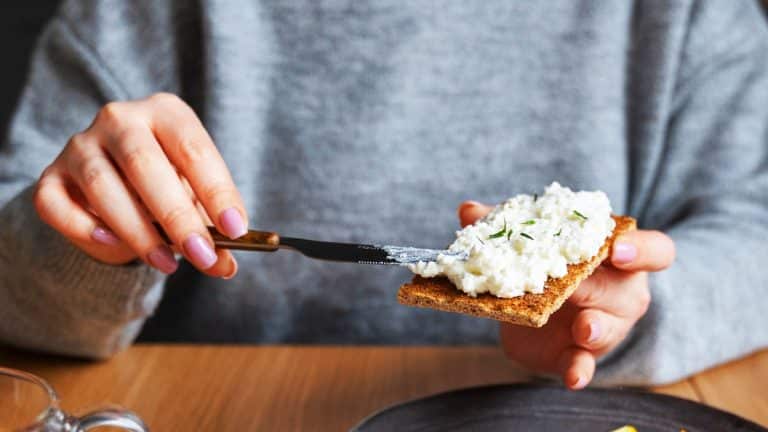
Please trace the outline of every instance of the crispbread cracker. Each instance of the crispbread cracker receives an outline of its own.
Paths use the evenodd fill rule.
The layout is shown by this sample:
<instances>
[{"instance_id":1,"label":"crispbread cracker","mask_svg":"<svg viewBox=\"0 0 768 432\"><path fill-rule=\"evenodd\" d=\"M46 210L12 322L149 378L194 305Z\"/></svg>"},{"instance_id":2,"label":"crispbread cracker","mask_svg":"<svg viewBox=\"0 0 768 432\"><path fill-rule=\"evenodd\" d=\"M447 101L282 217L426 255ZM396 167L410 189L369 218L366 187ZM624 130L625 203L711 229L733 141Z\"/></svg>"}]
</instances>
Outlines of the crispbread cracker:
<instances>
[{"instance_id":1,"label":"crispbread cracker","mask_svg":"<svg viewBox=\"0 0 768 432\"><path fill-rule=\"evenodd\" d=\"M398 293L398 300L401 304L420 307L432 308L445 311L462 313L532 327L540 327L546 324L550 315L559 309L565 301L577 288L581 282L591 275L598 266L609 256L614 240L620 235L637 228L635 219L627 216L612 216L616 223L614 230L595 256L589 260L578 264L568 265L568 272L563 278L548 278L543 294L526 293L522 296L513 298L501 298L486 293L471 297L458 289L445 277L427 278L415 276L411 283L403 284Z\"/></svg>"}]
</instances>

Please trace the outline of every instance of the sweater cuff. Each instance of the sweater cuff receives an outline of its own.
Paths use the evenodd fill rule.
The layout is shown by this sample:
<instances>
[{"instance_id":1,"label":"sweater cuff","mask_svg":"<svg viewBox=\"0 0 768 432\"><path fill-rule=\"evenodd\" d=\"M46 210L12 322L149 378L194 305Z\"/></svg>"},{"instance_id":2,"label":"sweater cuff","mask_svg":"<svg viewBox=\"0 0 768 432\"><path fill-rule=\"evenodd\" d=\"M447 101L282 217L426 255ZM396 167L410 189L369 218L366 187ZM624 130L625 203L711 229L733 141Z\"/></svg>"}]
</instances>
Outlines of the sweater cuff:
<instances>
[{"instance_id":1,"label":"sweater cuff","mask_svg":"<svg viewBox=\"0 0 768 432\"><path fill-rule=\"evenodd\" d=\"M55 302L58 308L92 319L116 322L128 322L151 315L159 301L159 295L148 295L151 289L164 281L164 274L142 263L134 263L123 265L111 265L102 263L90 257L40 220L33 206L33 187L29 186L7 204L0 213L0 220L5 222L0 230L0 240L4 249L11 254L10 259L21 279L23 272L32 285L43 291L38 293ZM30 284L18 284L16 288L27 291L16 295L26 296L30 294ZM14 269L2 269L9 272Z\"/></svg>"}]
</instances>

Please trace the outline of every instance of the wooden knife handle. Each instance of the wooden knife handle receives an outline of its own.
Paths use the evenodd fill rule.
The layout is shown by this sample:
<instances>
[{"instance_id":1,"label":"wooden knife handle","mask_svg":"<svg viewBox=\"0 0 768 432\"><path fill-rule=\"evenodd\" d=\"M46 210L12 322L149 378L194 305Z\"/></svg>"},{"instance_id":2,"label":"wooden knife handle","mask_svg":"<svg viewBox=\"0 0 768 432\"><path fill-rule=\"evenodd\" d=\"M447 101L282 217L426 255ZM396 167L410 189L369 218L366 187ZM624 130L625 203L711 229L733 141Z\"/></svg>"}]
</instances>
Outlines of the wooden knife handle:
<instances>
[{"instance_id":1,"label":"wooden knife handle","mask_svg":"<svg viewBox=\"0 0 768 432\"><path fill-rule=\"evenodd\" d=\"M272 252L278 250L280 243L280 236L275 232L250 230L243 236L236 239L232 239L220 233L213 227L209 226L208 230L217 248L228 249L258 251ZM154 222L153 224L165 241L170 244L174 244L173 243L158 223Z\"/></svg>"}]
</instances>

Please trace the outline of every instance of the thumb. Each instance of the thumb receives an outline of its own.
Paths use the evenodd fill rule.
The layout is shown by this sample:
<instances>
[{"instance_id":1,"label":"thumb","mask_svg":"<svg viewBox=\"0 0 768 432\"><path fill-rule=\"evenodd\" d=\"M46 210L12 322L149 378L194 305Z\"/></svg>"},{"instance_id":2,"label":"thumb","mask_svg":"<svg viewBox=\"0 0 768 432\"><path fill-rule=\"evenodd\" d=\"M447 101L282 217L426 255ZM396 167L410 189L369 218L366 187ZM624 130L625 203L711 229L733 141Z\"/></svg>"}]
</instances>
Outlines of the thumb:
<instances>
[{"instance_id":1,"label":"thumb","mask_svg":"<svg viewBox=\"0 0 768 432\"><path fill-rule=\"evenodd\" d=\"M493 209L491 207L475 201L463 201L458 208L458 215L462 228L473 223L478 219L489 213Z\"/></svg>"}]
</instances>

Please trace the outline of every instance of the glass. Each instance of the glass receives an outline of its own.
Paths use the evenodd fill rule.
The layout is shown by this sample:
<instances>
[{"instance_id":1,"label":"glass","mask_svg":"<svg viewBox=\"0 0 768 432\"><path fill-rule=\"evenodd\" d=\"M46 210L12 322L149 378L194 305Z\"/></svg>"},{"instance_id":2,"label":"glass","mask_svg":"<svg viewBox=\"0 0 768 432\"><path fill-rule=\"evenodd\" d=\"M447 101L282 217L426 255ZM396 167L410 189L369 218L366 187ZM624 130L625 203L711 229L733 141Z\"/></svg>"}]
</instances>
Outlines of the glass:
<instances>
[{"instance_id":1,"label":"glass","mask_svg":"<svg viewBox=\"0 0 768 432\"><path fill-rule=\"evenodd\" d=\"M78 417L72 416L60 410L58 397L54 390L43 380L33 375L19 371L0 367L0 432L80 432L103 427L112 427L133 432L148 432L148 428L144 424L134 413L117 408L112 408L101 410Z\"/></svg>"}]
</instances>

